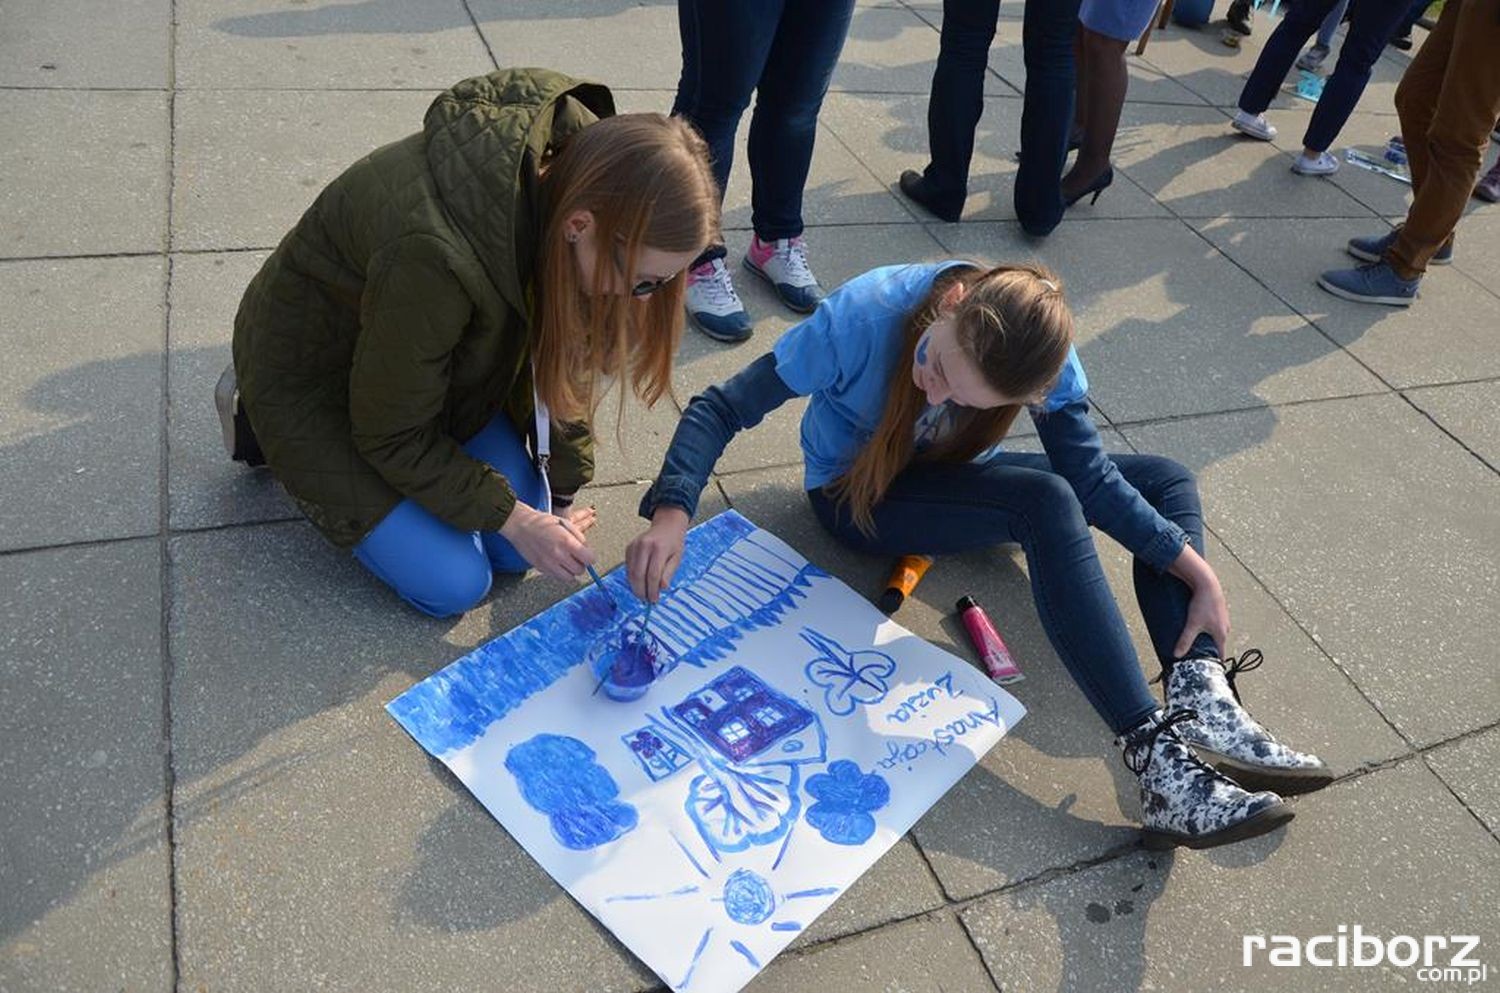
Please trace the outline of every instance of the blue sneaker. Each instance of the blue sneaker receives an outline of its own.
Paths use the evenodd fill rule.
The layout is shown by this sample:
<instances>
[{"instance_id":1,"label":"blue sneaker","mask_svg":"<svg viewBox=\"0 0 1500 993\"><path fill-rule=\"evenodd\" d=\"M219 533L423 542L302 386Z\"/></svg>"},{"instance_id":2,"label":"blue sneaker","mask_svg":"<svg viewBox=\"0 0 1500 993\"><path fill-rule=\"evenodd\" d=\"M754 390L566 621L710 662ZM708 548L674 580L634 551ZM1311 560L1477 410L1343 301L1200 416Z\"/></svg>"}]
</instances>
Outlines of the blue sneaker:
<instances>
[{"instance_id":1,"label":"blue sneaker","mask_svg":"<svg viewBox=\"0 0 1500 993\"><path fill-rule=\"evenodd\" d=\"M810 270L805 244L801 236L764 243L757 236L753 236L744 260L745 267L771 284L784 304L798 313L812 313L824 297L824 292Z\"/></svg>"},{"instance_id":2,"label":"blue sneaker","mask_svg":"<svg viewBox=\"0 0 1500 993\"><path fill-rule=\"evenodd\" d=\"M1394 242L1399 232L1399 228L1381 236L1371 236L1350 239L1347 243L1346 250L1349 255L1364 262L1378 262L1383 260L1387 251ZM1432 265L1447 265L1453 262L1454 243L1451 237L1428 262Z\"/></svg>"},{"instance_id":3,"label":"blue sneaker","mask_svg":"<svg viewBox=\"0 0 1500 993\"><path fill-rule=\"evenodd\" d=\"M1346 270L1331 270L1319 275L1317 282L1321 287L1339 297L1356 302L1385 304L1395 306L1409 306L1416 297L1421 278L1401 279L1387 262L1381 261Z\"/></svg>"},{"instance_id":4,"label":"blue sneaker","mask_svg":"<svg viewBox=\"0 0 1500 993\"><path fill-rule=\"evenodd\" d=\"M729 272L722 258L715 258L689 271L685 295L686 307L693 322L706 336L722 342L739 342L748 339L752 332L751 322L736 292Z\"/></svg>"}]
</instances>

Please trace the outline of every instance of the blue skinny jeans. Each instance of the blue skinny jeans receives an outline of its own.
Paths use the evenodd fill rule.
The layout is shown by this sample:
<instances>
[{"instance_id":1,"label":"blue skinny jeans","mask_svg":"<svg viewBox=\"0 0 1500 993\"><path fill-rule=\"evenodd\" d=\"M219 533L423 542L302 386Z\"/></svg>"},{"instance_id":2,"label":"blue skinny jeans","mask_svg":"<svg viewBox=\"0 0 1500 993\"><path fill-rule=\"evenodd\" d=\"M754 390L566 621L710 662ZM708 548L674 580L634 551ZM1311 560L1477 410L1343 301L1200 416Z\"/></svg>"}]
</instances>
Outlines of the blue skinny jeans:
<instances>
[{"instance_id":1,"label":"blue skinny jeans","mask_svg":"<svg viewBox=\"0 0 1500 993\"><path fill-rule=\"evenodd\" d=\"M881 502L873 508L875 534L867 537L822 489L807 493L817 518L834 537L856 550L883 555L950 554L1015 542L1025 553L1035 605L1049 641L1097 713L1116 734L1134 727L1160 706L1148 689L1133 643L1102 569L1089 525L1075 491L1042 454L1002 452L982 463L914 464L897 476ZM1203 553L1202 510L1194 477L1188 469L1165 456L1113 455L1121 475L1164 517L1182 528L1194 550ZM1163 670L1178 660L1173 650L1186 622L1190 591L1183 582L1137 559L1132 564L1135 595ZM1210 636L1201 633L1183 658L1218 657Z\"/></svg>"}]
</instances>

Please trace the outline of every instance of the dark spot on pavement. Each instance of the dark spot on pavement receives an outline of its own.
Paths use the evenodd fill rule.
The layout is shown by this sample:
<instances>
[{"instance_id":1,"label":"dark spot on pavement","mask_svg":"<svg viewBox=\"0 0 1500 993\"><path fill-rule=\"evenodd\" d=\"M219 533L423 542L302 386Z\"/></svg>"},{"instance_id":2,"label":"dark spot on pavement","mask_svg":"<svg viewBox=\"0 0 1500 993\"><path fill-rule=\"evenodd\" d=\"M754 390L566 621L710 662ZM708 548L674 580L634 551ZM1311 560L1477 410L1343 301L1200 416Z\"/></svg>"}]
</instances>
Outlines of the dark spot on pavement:
<instances>
[{"instance_id":1,"label":"dark spot on pavement","mask_svg":"<svg viewBox=\"0 0 1500 993\"><path fill-rule=\"evenodd\" d=\"M1085 909L1086 917L1090 921L1097 924L1102 924L1108 922L1111 917L1109 909L1102 905L1096 902L1090 902Z\"/></svg>"},{"instance_id":2,"label":"dark spot on pavement","mask_svg":"<svg viewBox=\"0 0 1500 993\"><path fill-rule=\"evenodd\" d=\"M1132 900L1120 900L1115 903L1114 911L1116 915L1127 915L1132 914L1134 909Z\"/></svg>"}]
</instances>

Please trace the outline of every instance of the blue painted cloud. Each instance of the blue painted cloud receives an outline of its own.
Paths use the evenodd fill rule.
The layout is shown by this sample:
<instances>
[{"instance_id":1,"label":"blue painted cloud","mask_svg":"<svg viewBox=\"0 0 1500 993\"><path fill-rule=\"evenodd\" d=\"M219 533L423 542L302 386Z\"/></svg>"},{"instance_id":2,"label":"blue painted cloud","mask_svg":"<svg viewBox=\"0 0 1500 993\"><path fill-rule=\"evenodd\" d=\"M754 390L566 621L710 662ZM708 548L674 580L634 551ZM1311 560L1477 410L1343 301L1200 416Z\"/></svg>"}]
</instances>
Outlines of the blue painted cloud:
<instances>
[{"instance_id":1,"label":"blue painted cloud","mask_svg":"<svg viewBox=\"0 0 1500 993\"><path fill-rule=\"evenodd\" d=\"M595 761L595 752L578 739L542 733L511 749L505 760L505 767L514 776L523 797L530 806L549 817L552 833L560 844L573 850L587 850L615 840L636 827L637 811L633 806L615 801L620 790L607 771Z\"/></svg>"},{"instance_id":2,"label":"blue painted cloud","mask_svg":"<svg viewBox=\"0 0 1500 993\"><path fill-rule=\"evenodd\" d=\"M875 704L883 700L889 691L889 681L897 666L891 656L872 650L849 651L833 640L807 627L800 632L801 638L820 653L805 666L805 673L810 681L824 690L825 702L829 711L837 716L848 716L860 704Z\"/></svg>"},{"instance_id":3,"label":"blue painted cloud","mask_svg":"<svg viewBox=\"0 0 1500 993\"><path fill-rule=\"evenodd\" d=\"M857 764L849 760L837 760L829 765L826 773L815 774L808 779L806 789L815 801L806 812L805 820L829 842L844 845L857 845L866 842L874 833L875 821L871 813L882 808L889 802L890 795L888 783L878 774L863 774Z\"/></svg>"}]
</instances>

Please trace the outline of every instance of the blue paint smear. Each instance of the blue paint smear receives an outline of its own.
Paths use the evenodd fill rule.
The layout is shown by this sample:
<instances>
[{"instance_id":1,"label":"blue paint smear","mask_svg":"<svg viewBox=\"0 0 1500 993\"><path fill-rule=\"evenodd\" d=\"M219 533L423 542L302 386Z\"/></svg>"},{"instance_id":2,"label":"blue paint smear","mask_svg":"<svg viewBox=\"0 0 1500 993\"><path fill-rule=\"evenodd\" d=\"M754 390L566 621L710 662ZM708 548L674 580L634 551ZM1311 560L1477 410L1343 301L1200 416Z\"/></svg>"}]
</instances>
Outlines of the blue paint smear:
<instances>
[{"instance_id":1,"label":"blue paint smear","mask_svg":"<svg viewBox=\"0 0 1500 993\"><path fill-rule=\"evenodd\" d=\"M542 734L512 748L505 759L505 767L515 778L523 798L534 809L548 816L553 836L562 846L575 850L588 850L613 841L634 829L637 823L637 811L632 805L616 802L620 790L607 771L596 762L593 750L577 739L564 736Z\"/></svg>"},{"instance_id":2,"label":"blue paint smear","mask_svg":"<svg viewBox=\"0 0 1500 993\"><path fill-rule=\"evenodd\" d=\"M921 366L925 366L927 362L927 352L931 337L930 333L924 333L918 345L915 354L917 364Z\"/></svg>"},{"instance_id":3,"label":"blue paint smear","mask_svg":"<svg viewBox=\"0 0 1500 993\"><path fill-rule=\"evenodd\" d=\"M874 773L864 774L856 763L845 759L832 762L825 772L810 776L805 787L815 801L806 812L806 821L828 841L840 845L859 845L869 840L876 827L872 812L881 809L890 801L890 789L884 778Z\"/></svg>"},{"instance_id":4,"label":"blue paint smear","mask_svg":"<svg viewBox=\"0 0 1500 993\"><path fill-rule=\"evenodd\" d=\"M708 874L690 851L675 834L671 834L672 839L682 851L685 856L702 877L708 878Z\"/></svg>"},{"instance_id":5,"label":"blue paint smear","mask_svg":"<svg viewBox=\"0 0 1500 993\"><path fill-rule=\"evenodd\" d=\"M698 963L708 943L713 929L708 927L703 934L692 956L689 967L681 982L676 985L681 988L687 988Z\"/></svg>"},{"instance_id":6,"label":"blue paint smear","mask_svg":"<svg viewBox=\"0 0 1500 993\"><path fill-rule=\"evenodd\" d=\"M826 887L824 888L809 889L786 894L785 899L790 899L823 896L838 893L838 887Z\"/></svg>"},{"instance_id":7,"label":"blue paint smear","mask_svg":"<svg viewBox=\"0 0 1500 993\"><path fill-rule=\"evenodd\" d=\"M791 921L773 922L770 926L771 931L800 931L804 927L800 923Z\"/></svg>"},{"instance_id":8,"label":"blue paint smear","mask_svg":"<svg viewBox=\"0 0 1500 993\"><path fill-rule=\"evenodd\" d=\"M608 594L592 584L429 677L387 704L388 711L426 750L440 757L472 744L491 725L583 663L594 648L638 628L645 606L631 594L622 568L602 577ZM747 632L773 624L805 595L813 579L828 576L823 570L751 536L756 527L735 511L726 511L688 532L682 560L672 587L652 613L651 634L675 663L702 667L727 655ZM703 589L683 589L702 580ZM611 597L623 607L612 610Z\"/></svg>"},{"instance_id":9,"label":"blue paint smear","mask_svg":"<svg viewBox=\"0 0 1500 993\"><path fill-rule=\"evenodd\" d=\"M726 882L723 892L723 898L726 912L730 918L740 924L757 925L768 919L775 909L775 898L769 883L757 873L746 869L739 869L732 874Z\"/></svg>"},{"instance_id":10,"label":"blue paint smear","mask_svg":"<svg viewBox=\"0 0 1500 993\"><path fill-rule=\"evenodd\" d=\"M743 944L737 940L732 940L729 945L747 960L751 966L758 969L761 965L755 955Z\"/></svg>"},{"instance_id":11,"label":"blue paint smear","mask_svg":"<svg viewBox=\"0 0 1500 993\"><path fill-rule=\"evenodd\" d=\"M690 885L662 894L625 894L612 896L605 898L605 903L651 901L664 898L691 894L699 892L699 886Z\"/></svg>"}]
</instances>

